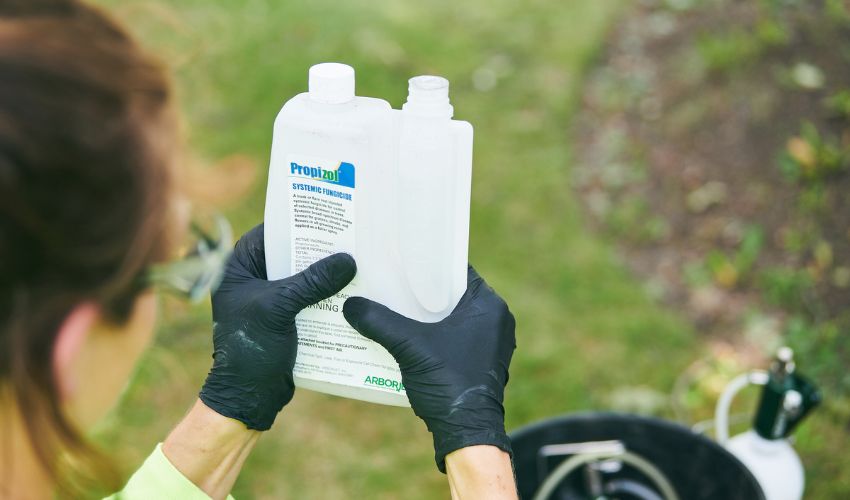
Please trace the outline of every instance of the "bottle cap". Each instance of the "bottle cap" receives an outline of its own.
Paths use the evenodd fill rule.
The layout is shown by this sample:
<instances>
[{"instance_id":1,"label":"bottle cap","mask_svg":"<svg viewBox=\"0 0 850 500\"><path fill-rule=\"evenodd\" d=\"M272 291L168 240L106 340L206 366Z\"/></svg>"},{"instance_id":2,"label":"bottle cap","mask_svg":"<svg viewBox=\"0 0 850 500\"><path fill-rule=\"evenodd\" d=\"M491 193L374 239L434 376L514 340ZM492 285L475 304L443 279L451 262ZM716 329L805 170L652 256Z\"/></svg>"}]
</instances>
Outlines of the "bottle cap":
<instances>
[{"instance_id":1,"label":"bottle cap","mask_svg":"<svg viewBox=\"0 0 850 500\"><path fill-rule=\"evenodd\" d=\"M353 67L339 63L322 63L312 66L309 70L309 80L308 87L310 100L327 104L340 104L352 100L355 96L355 75Z\"/></svg>"},{"instance_id":2,"label":"bottle cap","mask_svg":"<svg viewBox=\"0 0 850 500\"><path fill-rule=\"evenodd\" d=\"M792 349L786 346L783 346L778 349L774 364L774 371L779 375L792 373L795 369L794 354Z\"/></svg>"}]
</instances>

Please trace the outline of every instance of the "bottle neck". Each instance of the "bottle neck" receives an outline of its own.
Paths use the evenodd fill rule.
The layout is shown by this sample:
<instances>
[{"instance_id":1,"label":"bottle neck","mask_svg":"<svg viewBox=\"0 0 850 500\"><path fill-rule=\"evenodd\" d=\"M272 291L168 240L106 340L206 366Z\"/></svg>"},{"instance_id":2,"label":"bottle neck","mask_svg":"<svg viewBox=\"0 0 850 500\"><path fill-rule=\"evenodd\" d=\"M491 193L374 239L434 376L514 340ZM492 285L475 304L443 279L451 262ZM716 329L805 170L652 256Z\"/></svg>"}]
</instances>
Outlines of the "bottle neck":
<instances>
[{"instance_id":1,"label":"bottle neck","mask_svg":"<svg viewBox=\"0 0 850 500\"><path fill-rule=\"evenodd\" d=\"M423 75L409 79L409 92L407 100L402 109L412 116L447 119L451 119L453 115L453 107L450 103L449 96L449 82L445 78L427 75Z\"/></svg>"},{"instance_id":2,"label":"bottle neck","mask_svg":"<svg viewBox=\"0 0 850 500\"><path fill-rule=\"evenodd\" d=\"M451 119L453 115L453 107L449 104L442 105L438 104L412 102L408 101L402 107L403 111L413 116L426 118Z\"/></svg>"}]
</instances>

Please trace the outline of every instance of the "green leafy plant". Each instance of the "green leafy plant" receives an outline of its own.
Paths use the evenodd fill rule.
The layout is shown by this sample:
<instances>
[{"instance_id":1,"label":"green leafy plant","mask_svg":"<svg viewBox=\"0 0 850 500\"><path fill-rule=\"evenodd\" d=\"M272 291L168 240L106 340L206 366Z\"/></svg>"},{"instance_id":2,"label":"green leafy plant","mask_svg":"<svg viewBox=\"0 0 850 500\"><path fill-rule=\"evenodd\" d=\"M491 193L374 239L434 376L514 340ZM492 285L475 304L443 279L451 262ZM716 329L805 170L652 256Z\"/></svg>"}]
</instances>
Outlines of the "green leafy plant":
<instances>
[{"instance_id":1,"label":"green leafy plant","mask_svg":"<svg viewBox=\"0 0 850 500\"><path fill-rule=\"evenodd\" d=\"M777 267L764 270L759 274L758 281L759 287L768 302L781 307L794 311L802 310L804 297L807 292L814 286L814 281L809 273L805 270L796 269L791 267Z\"/></svg>"},{"instance_id":2,"label":"green leafy plant","mask_svg":"<svg viewBox=\"0 0 850 500\"><path fill-rule=\"evenodd\" d=\"M619 236L637 242L647 242L658 241L669 235L669 224L662 218L652 215L647 200L633 194L624 196L615 204L607 215L605 222L610 231Z\"/></svg>"},{"instance_id":3,"label":"green leafy plant","mask_svg":"<svg viewBox=\"0 0 850 500\"><path fill-rule=\"evenodd\" d=\"M850 25L850 5L844 0L826 0L824 6L825 11L827 18L840 26L846 27Z\"/></svg>"},{"instance_id":4,"label":"green leafy plant","mask_svg":"<svg viewBox=\"0 0 850 500\"><path fill-rule=\"evenodd\" d=\"M726 288L732 288L750 276L761 252L764 242L764 232L759 226L752 226L746 230L738 248L731 256L716 249L708 253L705 260L705 267L716 284Z\"/></svg>"},{"instance_id":5,"label":"green leafy plant","mask_svg":"<svg viewBox=\"0 0 850 500\"><path fill-rule=\"evenodd\" d=\"M785 150L780 156L779 163L780 168L785 175L792 180L816 181L824 179L834 175L844 173L850 170L850 144L846 144L844 140L822 135L813 123L807 121L802 124L799 135L789 138Z\"/></svg>"},{"instance_id":6,"label":"green leafy plant","mask_svg":"<svg viewBox=\"0 0 850 500\"><path fill-rule=\"evenodd\" d=\"M704 35L697 40L696 48L698 53L703 60L707 69L711 72L722 74L730 72L745 65L759 56L762 49L758 39L749 32L742 29L736 29L726 33Z\"/></svg>"},{"instance_id":7,"label":"green leafy plant","mask_svg":"<svg viewBox=\"0 0 850 500\"><path fill-rule=\"evenodd\" d=\"M818 323L814 323L801 316L794 316L787 322L785 334L788 343L795 351L798 357L806 360L806 373L820 384L828 391L834 393L833 397L838 397L838 393L847 393L850 389L850 373L846 368L846 360L850 352L850 336L848 336L848 325L837 321Z\"/></svg>"},{"instance_id":8,"label":"green leafy plant","mask_svg":"<svg viewBox=\"0 0 850 500\"><path fill-rule=\"evenodd\" d=\"M791 34L786 24L774 16L767 16L756 23L755 35L759 43L764 46L769 47L784 46L788 44L791 39Z\"/></svg>"},{"instance_id":9,"label":"green leafy plant","mask_svg":"<svg viewBox=\"0 0 850 500\"><path fill-rule=\"evenodd\" d=\"M824 102L825 106L829 112L839 117L850 120L850 89L843 89L828 97Z\"/></svg>"}]
</instances>

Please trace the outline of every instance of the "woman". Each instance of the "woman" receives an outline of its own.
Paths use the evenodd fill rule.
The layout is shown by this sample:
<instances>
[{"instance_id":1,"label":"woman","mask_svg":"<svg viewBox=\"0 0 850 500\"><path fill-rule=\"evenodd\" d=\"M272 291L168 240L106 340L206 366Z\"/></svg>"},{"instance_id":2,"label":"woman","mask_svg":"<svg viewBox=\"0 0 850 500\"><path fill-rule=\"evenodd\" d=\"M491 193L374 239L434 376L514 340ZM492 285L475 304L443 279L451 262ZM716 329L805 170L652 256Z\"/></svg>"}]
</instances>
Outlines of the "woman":
<instances>
[{"instance_id":1,"label":"woman","mask_svg":"<svg viewBox=\"0 0 850 500\"><path fill-rule=\"evenodd\" d=\"M152 335L157 307L150 286L165 282L195 297L221 280L213 296L213 364L195 405L115 497L126 498L226 498L254 444L294 395L292 372L297 346L294 316L303 308L338 292L357 272L353 258L342 253L328 257L284 281L266 281L261 225L242 236L229 258L208 236L201 238L194 264L165 263L180 229L173 211L176 141L172 91L165 71L104 13L76 0L1 0L0 5L0 295L0 490L5 498L40 498L81 495L97 487L111 487L106 462L80 436L111 407ZM514 320L504 303L470 267L468 291L450 317L438 324L419 324L360 297L347 300L343 314L356 330L385 346L397 358L413 409L433 434L437 468L447 473L453 497L515 498L502 401L514 344Z\"/></svg>"}]
</instances>

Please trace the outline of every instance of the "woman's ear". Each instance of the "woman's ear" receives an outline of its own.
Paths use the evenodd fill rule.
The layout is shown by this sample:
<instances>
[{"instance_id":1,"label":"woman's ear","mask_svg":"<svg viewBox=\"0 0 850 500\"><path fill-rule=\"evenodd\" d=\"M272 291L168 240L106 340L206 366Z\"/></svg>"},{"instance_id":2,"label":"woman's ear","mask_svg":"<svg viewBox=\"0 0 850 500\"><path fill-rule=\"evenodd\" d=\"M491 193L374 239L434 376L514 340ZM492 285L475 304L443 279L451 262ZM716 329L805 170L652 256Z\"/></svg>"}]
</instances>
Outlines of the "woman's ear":
<instances>
[{"instance_id":1,"label":"woman's ear","mask_svg":"<svg viewBox=\"0 0 850 500\"><path fill-rule=\"evenodd\" d=\"M60 400L64 401L72 397L76 389L76 378L73 368L74 361L80 354L87 338L100 317L100 310L94 303L83 303L75 306L61 324L54 344L52 356L53 372L59 392Z\"/></svg>"}]
</instances>

